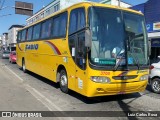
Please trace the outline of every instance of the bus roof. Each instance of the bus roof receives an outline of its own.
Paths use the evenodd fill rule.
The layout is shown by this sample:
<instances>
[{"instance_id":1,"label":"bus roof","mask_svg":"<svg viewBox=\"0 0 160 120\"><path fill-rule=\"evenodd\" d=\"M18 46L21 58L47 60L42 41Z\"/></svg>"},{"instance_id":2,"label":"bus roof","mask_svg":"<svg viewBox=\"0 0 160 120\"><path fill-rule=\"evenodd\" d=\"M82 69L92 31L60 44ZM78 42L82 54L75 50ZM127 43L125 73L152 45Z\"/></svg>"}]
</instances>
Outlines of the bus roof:
<instances>
[{"instance_id":1,"label":"bus roof","mask_svg":"<svg viewBox=\"0 0 160 120\"><path fill-rule=\"evenodd\" d=\"M70 9L74 9L72 8L78 7L83 4L87 6L96 6L103 7L120 10L126 11L134 13L141 15L143 15L141 12L127 8L117 6L106 4L99 3L87 1L83 2L82 2L74 4L73 5L69 7L58 11L53 13L50 15L37 21L38 22L35 22L30 25L26 26L21 29L17 30L19 31L22 30L31 26L47 19L58 14L69 10Z\"/></svg>"}]
</instances>

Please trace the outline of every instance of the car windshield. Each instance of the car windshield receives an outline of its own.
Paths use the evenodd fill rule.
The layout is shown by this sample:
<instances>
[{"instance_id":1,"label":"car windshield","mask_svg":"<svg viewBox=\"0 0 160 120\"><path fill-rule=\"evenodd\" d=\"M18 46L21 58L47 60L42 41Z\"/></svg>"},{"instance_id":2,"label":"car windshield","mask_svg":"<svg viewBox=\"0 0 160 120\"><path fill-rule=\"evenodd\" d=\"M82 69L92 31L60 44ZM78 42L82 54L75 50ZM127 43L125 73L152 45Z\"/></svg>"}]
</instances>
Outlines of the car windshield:
<instances>
[{"instance_id":1,"label":"car windshield","mask_svg":"<svg viewBox=\"0 0 160 120\"><path fill-rule=\"evenodd\" d=\"M14 51L11 52L12 55L16 55L16 52Z\"/></svg>"},{"instance_id":2,"label":"car windshield","mask_svg":"<svg viewBox=\"0 0 160 120\"><path fill-rule=\"evenodd\" d=\"M7 54L11 53L9 51L4 51L3 53Z\"/></svg>"},{"instance_id":3,"label":"car windshield","mask_svg":"<svg viewBox=\"0 0 160 120\"><path fill-rule=\"evenodd\" d=\"M16 52L12 52L13 55L16 55Z\"/></svg>"},{"instance_id":4,"label":"car windshield","mask_svg":"<svg viewBox=\"0 0 160 120\"><path fill-rule=\"evenodd\" d=\"M120 58L121 60L121 64L119 65L125 65L127 61L129 65L146 64L147 64L148 55L147 46L147 35L145 28L144 17L141 15L130 13L124 11L113 9L104 8L96 7L91 7L89 10L89 23L92 35L92 41L90 59L91 63L95 65L102 66L110 65L111 66L115 66L117 63ZM127 42L129 45L128 49L127 46ZM128 58L128 61L125 60Z\"/></svg>"}]
</instances>

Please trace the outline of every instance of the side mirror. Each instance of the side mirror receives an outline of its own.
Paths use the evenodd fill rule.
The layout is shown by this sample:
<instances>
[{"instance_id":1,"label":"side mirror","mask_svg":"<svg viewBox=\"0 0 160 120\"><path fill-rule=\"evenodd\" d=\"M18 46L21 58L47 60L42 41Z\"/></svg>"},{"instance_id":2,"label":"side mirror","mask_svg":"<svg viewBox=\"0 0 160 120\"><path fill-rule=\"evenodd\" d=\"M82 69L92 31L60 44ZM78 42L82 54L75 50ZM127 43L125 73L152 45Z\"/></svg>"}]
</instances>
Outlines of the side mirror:
<instances>
[{"instance_id":1,"label":"side mirror","mask_svg":"<svg viewBox=\"0 0 160 120\"><path fill-rule=\"evenodd\" d=\"M87 28L85 31L85 47L90 48L91 48L91 41L92 39L90 30Z\"/></svg>"}]
</instances>

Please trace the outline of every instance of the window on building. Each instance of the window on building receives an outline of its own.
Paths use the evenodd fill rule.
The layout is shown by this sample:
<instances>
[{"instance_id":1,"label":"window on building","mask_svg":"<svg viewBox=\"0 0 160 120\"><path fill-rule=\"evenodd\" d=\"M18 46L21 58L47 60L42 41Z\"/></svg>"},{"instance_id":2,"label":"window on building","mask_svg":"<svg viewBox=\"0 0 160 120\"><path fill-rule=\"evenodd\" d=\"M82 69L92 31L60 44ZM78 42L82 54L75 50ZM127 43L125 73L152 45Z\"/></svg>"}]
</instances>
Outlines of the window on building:
<instances>
[{"instance_id":1,"label":"window on building","mask_svg":"<svg viewBox=\"0 0 160 120\"><path fill-rule=\"evenodd\" d=\"M57 10L61 9L60 8L60 4L61 3L57 4Z\"/></svg>"},{"instance_id":2,"label":"window on building","mask_svg":"<svg viewBox=\"0 0 160 120\"><path fill-rule=\"evenodd\" d=\"M60 15L53 19L53 26L52 37L65 37L66 33L67 21L67 13L67 12Z\"/></svg>"},{"instance_id":3,"label":"window on building","mask_svg":"<svg viewBox=\"0 0 160 120\"><path fill-rule=\"evenodd\" d=\"M29 29L28 27L27 34L27 40L32 40L32 27L30 27Z\"/></svg>"},{"instance_id":4,"label":"window on building","mask_svg":"<svg viewBox=\"0 0 160 120\"><path fill-rule=\"evenodd\" d=\"M49 15L50 13L50 9L47 9L46 11L46 15Z\"/></svg>"},{"instance_id":5,"label":"window on building","mask_svg":"<svg viewBox=\"0 0 160 120\"><path fill-rule=\"evenodd\" d=\"M53 20L50 19L42 23L41 36L42 39L47 38L49 38L51 33L51 21Z\"/></svg>"},{"instance_id":6,"label":"window on building","mask_svg":"<svg viewBox=\"0 0 160 120\"><path fill-rule=\"evenodd\" d=\"M40 25L42 24L38 24L34 26L33 29L33 40L39 39L40 37Z\"/></svg>"},{"instance_id":7,"label":"window on building","mask_svg":"<svg viewBox=\"0 0 160 120\"><path fill-rule=\"evenodd\" d=\"M58 4L54 6L54 12L58 11L60 8L60 4Z\"/></svg>"},{"instance_id":8,"label":"window on building","mask_svg":"<svg viewBox=\"0 0 160 120\"><path fill-rule=\"evenodd\" d=\"M75 9L71 11L70 19L69 34L71 34L79 30L84 28L86 23L85 22L85 12L84 8L77 8L79 9Z\"/></svg>"},{"instance_id":9,"label":"window on building","mask_svg":"<svg viewBox=\"0 0 160 120\"><path fill-rule=\"evenodd\" d=\"M42 19L44 17L44 13L42 13L41 16Z\"/></svg>"}]
</instances>

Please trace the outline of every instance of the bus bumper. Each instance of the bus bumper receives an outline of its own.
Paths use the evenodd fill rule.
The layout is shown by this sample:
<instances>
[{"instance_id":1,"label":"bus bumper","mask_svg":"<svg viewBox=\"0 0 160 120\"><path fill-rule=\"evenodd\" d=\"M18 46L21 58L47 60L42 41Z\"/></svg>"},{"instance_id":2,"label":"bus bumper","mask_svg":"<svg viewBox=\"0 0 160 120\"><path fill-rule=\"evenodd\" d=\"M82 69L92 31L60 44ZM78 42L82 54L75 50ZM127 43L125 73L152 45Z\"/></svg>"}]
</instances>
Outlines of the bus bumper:
<instances>
[{"instance_id":1,"label":"bus bumper","mask_svg":"<svg viewBox=\"0 0 160 120\"><path fill-rule=\"evenodd\" d=\"M104 84L96 83L92 82L93 85L89 85L91 86L89 87L87 93L87 97L103 96L112 95L126 94L140 92L145 90L148 82L147 80L143 81L134 82L126 83L116 83Z\"/></svg>"}]
</instances>

